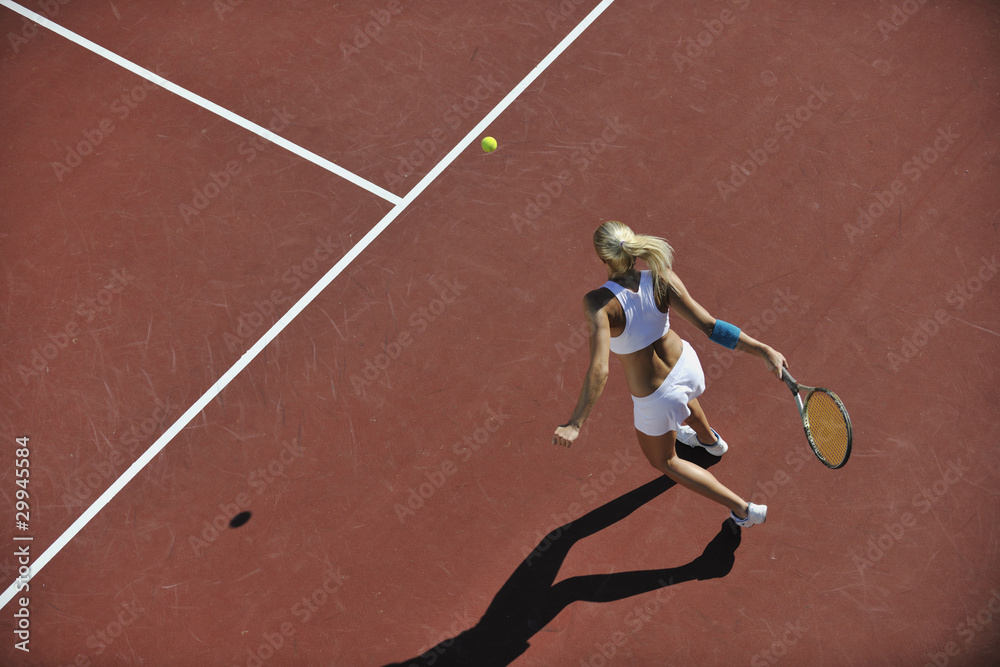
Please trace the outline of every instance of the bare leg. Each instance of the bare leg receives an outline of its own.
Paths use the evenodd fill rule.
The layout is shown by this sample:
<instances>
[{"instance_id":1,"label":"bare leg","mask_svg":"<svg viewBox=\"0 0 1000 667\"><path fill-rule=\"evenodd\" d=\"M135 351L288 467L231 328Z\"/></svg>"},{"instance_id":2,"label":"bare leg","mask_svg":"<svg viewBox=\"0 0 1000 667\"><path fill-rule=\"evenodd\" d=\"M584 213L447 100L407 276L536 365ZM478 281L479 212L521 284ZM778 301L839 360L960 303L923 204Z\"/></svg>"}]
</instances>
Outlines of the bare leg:
<instances>
[{"instance_id":1,"label":"bare leg","mask_svg":"<svg viewBox=\"0 0 1000 667\"><path fill-rule=\"evenodd\" d=\"M709 445L715 443L717 439L711 428L706 416L697 399L693 399L687 404L692 414L682 423L694 429L700 442Z\"/></svg>"},{"instance_id":2,"label":"bare leg","mask_svg":"<svg viewBox=\"0 0 1000 667\"><path fill-rule=\"evenodd\" d=\"M650 436L636 430L641 449L652 466L676 482L732 510L735 515L741 519L747 516L748 503L722 484L708 471L693 463L676 456L675 445L676 431L671 431L661 436Z\"/></svg>"}]
</instances>

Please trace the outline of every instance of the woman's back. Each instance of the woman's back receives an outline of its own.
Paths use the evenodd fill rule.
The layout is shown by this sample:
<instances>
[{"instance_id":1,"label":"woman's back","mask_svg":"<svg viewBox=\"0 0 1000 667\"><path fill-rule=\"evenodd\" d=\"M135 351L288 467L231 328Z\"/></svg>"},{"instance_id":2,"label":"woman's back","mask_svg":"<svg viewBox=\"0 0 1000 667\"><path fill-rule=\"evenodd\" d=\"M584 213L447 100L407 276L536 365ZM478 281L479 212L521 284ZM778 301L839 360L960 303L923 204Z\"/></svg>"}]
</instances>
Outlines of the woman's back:
<instances>
[{"instance_id":1,"label":"woman's back","mask_svg":"<svg viewBox=\"0 0 1000 667\"><path fill-rule=\"evenodd\" d=\"M669 329L669 299L655 288L650 272L634 270L606 283L592 293L608 317L611 350L620 359L631 395L642 397L651 394L668 375L682 352L681 339Z\"/></svg>"}]
</instances>

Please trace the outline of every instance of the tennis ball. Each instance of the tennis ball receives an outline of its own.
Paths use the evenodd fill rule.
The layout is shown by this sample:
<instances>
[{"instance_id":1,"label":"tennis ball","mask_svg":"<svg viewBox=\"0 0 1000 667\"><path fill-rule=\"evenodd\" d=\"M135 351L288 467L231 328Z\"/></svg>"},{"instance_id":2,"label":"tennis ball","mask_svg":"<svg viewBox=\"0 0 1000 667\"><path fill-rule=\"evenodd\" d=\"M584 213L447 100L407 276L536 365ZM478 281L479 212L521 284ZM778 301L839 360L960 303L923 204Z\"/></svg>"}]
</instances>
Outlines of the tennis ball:
<instances>
[{"instance_id":1,"label":"tennis ball","mask_svg":"<svg viewBox=\"0 0 1000 667\"><path fill-rule=\"evenodd\" d=\"M492 137L487 136L483 139L481 143L482 148L486 153L492 152L497 149L497 141Z\"/></svg>"}]
</instances>

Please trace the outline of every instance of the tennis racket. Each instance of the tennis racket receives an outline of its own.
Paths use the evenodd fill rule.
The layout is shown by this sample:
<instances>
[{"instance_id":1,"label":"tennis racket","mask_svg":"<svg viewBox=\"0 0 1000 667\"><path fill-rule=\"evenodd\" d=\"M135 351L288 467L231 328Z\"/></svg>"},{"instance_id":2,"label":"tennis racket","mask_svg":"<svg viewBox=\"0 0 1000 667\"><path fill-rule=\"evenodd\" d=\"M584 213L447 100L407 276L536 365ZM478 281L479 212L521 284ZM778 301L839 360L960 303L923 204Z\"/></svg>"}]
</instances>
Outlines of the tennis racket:
<instances>
[{"instance_id":1,"label":"tennis racket","mask_svg":"<svg viewBox=\"0 0 1000 667\"><path fill-rule=\"evenodd\" d=\"M832 469L840 468L845 465L851 453L852 439L852 430L850 418L844 405L837 395L828 389L800 385L783 367L782 378L794 395L803 424L808 443L817 457L823 464Z\"/></svg>"}]
</instances>

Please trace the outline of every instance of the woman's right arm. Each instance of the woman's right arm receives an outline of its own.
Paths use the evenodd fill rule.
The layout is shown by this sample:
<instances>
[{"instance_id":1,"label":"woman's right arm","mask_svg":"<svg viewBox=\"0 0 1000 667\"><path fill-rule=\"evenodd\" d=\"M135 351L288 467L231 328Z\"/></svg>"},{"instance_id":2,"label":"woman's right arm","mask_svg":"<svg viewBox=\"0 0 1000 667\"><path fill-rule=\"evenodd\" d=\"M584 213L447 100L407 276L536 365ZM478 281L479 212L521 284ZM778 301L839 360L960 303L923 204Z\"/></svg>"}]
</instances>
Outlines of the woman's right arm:
<instances>
[{"instance_id":1,"label":"woman's right arm","mask_svg":"<svg viewBox=\"0 0 1000 667\"><path fill-rule=\"evenodd\" d=\"M552 439L552 444L569 447L579 434L580 429L596 403L607 381L610 351L610 326L607 314L591 293L584 298L584 310L589 330L591 359L578 402L569 421L556 429Z\"/></svg>"}]
</instances>

